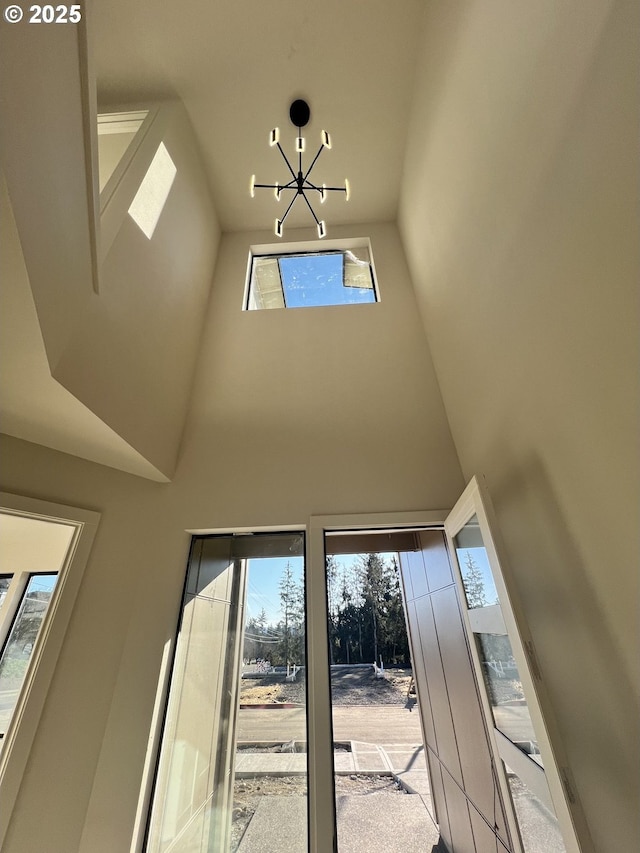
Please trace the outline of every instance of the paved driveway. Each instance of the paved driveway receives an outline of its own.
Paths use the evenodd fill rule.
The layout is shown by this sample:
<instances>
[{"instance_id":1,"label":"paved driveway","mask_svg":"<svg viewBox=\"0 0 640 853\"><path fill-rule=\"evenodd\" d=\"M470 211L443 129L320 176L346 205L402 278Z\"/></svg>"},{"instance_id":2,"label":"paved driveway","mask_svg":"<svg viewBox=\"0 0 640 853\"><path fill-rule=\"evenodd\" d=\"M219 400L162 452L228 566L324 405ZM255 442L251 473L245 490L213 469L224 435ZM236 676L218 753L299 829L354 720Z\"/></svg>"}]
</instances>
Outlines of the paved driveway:
<instances>
[{"instance_id":1,"label":"paved driveway","mask_svg":"<svg viewBox=\"0 0 640 853\"><path fill-rule=\"evenodd\" d=\"M417 708L409 710L401 706L378 705L374 706L336 706L333 710L334 741L359 741L381 744L420 744L423 740ZM273 741L306 740L305 708L255 708L240 708L238 722L237 741Z\"/></svg>"}]
</instances>

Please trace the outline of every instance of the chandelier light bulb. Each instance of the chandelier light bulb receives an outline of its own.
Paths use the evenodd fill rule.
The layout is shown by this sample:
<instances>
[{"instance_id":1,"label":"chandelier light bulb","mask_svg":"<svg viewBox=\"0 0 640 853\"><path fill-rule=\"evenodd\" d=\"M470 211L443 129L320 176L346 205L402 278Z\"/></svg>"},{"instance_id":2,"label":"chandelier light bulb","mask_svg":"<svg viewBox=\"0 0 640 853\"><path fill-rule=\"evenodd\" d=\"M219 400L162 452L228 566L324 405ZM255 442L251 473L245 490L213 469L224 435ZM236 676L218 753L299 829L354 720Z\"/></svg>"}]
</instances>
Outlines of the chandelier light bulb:
<instances>
[{"instance_id":1,"label":"chandelier light bulb","mask_svg":"<svg viewBox=\"0 0 640 853\"><path fill-rule=\"evenodd\" d=\"M250 187L250 196L254 198L256 189L271 189L277 202L281 202L283 195L287 203L286 209L275 221L274 230L277 237L282 237L285 223L290 212L299 198L303 200L317 227L317 232L320 239L324 238L327 232L325 221L320 220L313 209L312 200L317 201L316 192L320 197L320 204L324 203L330 193L344 193L347 201L350 197L350 182L345 178L344 186L332 185L316 182L311 176L313 170L324 149L332 149L332 141L329 132L323 129L321 133L320 145L315 154L307 165L303 166L304 154L306 147L306 141L302 135L302 129L308 125L310 117L310 109L305 101L299 99L290 104L289 117L297 132L295 139L296 159L290 160L280 143L280 132L278 127L271 129L269 136L269 146L276 146L289 174L281 181L267 183L257 182L255 174L251 176Z\"/></svg>"}]
</instances>

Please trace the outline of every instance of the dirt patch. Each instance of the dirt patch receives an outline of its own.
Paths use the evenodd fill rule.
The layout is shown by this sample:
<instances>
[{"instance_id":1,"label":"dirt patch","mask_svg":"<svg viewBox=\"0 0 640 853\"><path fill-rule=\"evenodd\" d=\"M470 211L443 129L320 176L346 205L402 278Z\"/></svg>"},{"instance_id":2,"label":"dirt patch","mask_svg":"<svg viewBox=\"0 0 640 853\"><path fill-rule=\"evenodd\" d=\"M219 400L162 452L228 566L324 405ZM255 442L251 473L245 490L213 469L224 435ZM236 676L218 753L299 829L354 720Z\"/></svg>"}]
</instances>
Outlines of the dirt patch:
<instances>
[{"instance_id":1,"label":"dirt patch","mask_svg":"<svg viewBox=\"0 0 640 853\"><path fill-rule=\"evenodd\" d=\"M411 680L411 669L387 669L383 678L376 678L373 668L348 667L331 667L331 687L332 701L334 705L355 705L406 704ZM242 678L240 700L240 704L280 704L291 703L303 705L305 701L306 689L304 673L300 672L295 682L286 682L284 674L270 674L254 678Z\"/></svg>"},{"instance_id":2,"label":"dirt patch","mask_svg":"<svg viewBox=\"0 0 640 853\"><path fill-rule=\"evenodd\" d=\"M331 673L331 687L332 701L334 705L364 705L397 704L404 705L407 700L408 691L411 680L411 669L387 669L382 678L377 678L372 668L365 668L333 667Z\"/></svg>"},{"instance_id":3,"label":"dirt patch","mask_svg":"<svg viewBox=\"0 0 640 853\"><path fill-rule=\"evenodd\" d=\"M299 672L296 682L287 682L284 674L270 674L261 676L257 678L245 678L241 680L240 705L282 704L291 703L304 705L305 701L306 689L304 676Z\"/></svg>"}]
</instances>

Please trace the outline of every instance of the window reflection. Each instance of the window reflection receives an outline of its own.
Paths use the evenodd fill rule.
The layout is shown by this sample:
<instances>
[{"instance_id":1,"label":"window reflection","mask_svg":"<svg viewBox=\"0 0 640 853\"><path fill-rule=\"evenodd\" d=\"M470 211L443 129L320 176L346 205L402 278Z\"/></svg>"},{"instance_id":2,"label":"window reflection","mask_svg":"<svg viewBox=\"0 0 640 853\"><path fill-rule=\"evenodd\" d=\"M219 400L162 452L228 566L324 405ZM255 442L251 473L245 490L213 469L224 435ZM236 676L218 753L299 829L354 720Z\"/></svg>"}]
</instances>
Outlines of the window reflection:
<instances>
[{"instance_id":1,"label":"window reflection","mask_svg":"<svg viewBox=\"0 0 640 853\"><path fill-rule=\"evenodd\" d=\"M509 639L506 635L475 633L475 637L488 696L496 728L531 758L542 765L537 741L519 674Z\"/></svg>"},{"instance_id":2,"label":"window reflection","mask_svg":"<svg viewBox=\"0 0 640 853\"><path fill-rule=\"evenodd\" d=\"M378 302L370 254L367 246L355 249L332 251L274 255L252 256L250 263L251 270L247 309L252 310L260 309L328 306Z\"/></svg>"},{"instance_id":3,"label":"window reflection","mask_svg":"<svg viewBox=\"0 0 640 853\"><path fill-rule=\"evenodd\" d=\"M299 532L195 538L188 568L181 620L147 835L146 853L232 853L240 849L271 853L304 853L307 847L307 786L304 577L304 537Z\"/></svg>"},{"instance_id":4,"label":"window reflection","mask_svg":"<svg viewBox=\"0 0 640 853\"><path fill-rule=\"evenodd\" d=\"M18 696L26 675L32 652L49 605L57 579L57 573L33 575L30 577L18 609L0 659L0 732L6 731L17 701Z\"/></svg>"},{"instance_id":5,"label":"window reflection","mask_svg":"<svg viewBox=\"0 0 640 853\"><path fill-rule=\"evenodd\" d=\"M472 609L485 607L499 604L499 600L488 558L480 530L477 516L474 515L465 525L455 538L456 552L462 578L468 609Z\"/></svg>"},{"instance_id":6,"label":"window reflection","mask_svg":"<svg viewBox=\"0 0 640 853\"><path fill-rule=\"evenodd\" d=\"M525 853L538 853L542 851L546 853L567 853L556 817L509 767L505 764L505 769L510 790L519 825Z\"/></svg>"}]
</instances>

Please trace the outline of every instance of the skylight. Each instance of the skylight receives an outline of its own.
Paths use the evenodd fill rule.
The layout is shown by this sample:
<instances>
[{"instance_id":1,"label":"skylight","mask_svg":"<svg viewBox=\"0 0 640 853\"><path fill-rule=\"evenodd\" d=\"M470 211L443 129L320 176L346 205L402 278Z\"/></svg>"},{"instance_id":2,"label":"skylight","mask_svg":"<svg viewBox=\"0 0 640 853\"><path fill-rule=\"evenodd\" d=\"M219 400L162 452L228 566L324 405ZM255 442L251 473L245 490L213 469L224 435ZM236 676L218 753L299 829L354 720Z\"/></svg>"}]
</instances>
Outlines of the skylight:
<instances>
[{"instance_id":1,"label":"skylight","mask_svg":"<svg viewBox=\"0 0 640 853\"><path fill-rule=\"evenodd\" d=\"M292 308L371 303L378 301L369 250L366 246L353 249L332 251L253 255L251 259L251 271L247 309Z\"/></svg>"}]
</instances>

